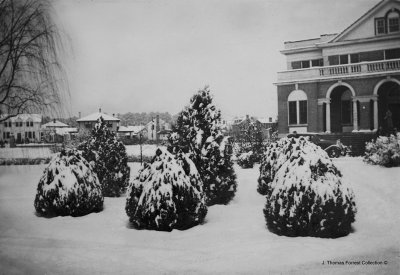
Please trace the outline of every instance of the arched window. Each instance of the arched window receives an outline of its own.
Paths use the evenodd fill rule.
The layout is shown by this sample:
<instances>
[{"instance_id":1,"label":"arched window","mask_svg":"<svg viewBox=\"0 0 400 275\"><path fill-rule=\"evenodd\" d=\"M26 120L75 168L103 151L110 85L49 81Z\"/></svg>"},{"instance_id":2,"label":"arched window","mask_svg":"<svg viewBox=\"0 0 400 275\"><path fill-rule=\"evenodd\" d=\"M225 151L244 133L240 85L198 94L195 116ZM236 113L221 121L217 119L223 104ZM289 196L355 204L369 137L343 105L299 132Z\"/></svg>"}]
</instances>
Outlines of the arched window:
<instances>
[{"instance_id":1,"label":"arched window","mask_svg":"<svg viewBox=\"0 0 400 275\"><path fill-rule=\"evenodd\" d=\"M290 94L288 98L288 111L289 125L292 125L307 124L307 96L305 92L301 90L295 90L290 93Z\"/></svg>"},{"instance_id":2,"label":"arched window","mask_svg":"<svg viewBox=\"0 0 400 275\"><path fill-rule=\"evenodd\" d=\"M400 32L398 31L400 30L399 23L400 22L399 17L400 17L398 12L396 11L392 11L388 13L387 18L388 33Z\"/></svg>"}]
</instances>

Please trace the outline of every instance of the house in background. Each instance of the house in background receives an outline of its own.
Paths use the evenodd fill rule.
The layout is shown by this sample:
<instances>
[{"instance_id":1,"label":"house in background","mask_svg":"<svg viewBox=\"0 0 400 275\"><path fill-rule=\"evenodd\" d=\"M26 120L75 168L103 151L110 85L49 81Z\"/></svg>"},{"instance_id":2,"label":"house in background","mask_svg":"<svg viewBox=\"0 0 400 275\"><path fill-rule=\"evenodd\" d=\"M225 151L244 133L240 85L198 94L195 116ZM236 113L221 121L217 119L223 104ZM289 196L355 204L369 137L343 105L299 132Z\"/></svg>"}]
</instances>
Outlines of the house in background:
<instances>
[{"instance_id":1,"label":"house in background","mask_svg":"<svg viewBox=\"0 0 400 275\"><path fill-rule=\"evenodd\" d=\"M156 141L160 140L159 134L162 130L163 131L162 133L163 137L165 135L164 131L167 130L171 130L171 124L164 121L165 120L160 119L158 115L157 114L156 118L153 118L150 122L146 124L147 134L147 139L149 140Z\"/></svg>"},{"instance_id":2,"label":"house in background","mask_svg":"<svg viewBox=\"0 0 400 275\"><path fill-rule=\"evenodd\" d=\"M61 143L72 139L77 133L78 129L74 127L70 127L70 126L62 122L58 121L54 119L54 120L42 125L41 128L41 140L46 142L55 143Z\"/></svg>"},{"instance_id":3,"label":"house in background","mask_svg":"<svg viewBox=\"0 0 400 275\"><path fill-rule=\"evenodd\" d=\"M20 114L16 116L8 119L0 124L0 141L10 143L10 140L13 138L16 143L25 143L40 142L40 134L42 118L41 114Z\"/></svg>"},{"instance_id":4,"label":"house in background","mask_svg":"<svg viewBox=\"0 0 400 275\"><path fill-rule=\"evenodd\" d=\"M140 135L147 138L147 128L143 125L139 125L141 126L119 126L117 133L119 138L126 138L131 139L137 137L138 139Z\"/></svg>"},{"instance_id":5,"label":"house in background","mask_svg":"<svg viewBox=\"0 0 400 275\"><path fill-rule=\"evenodd\" d=\"M348 137L363 133L376 131L380 128L388 128L385 118L388 109L392 114L393 126L400 130L400 0L383 0L369 10L346 29L337 34L326 34L316 38L297 41L289 41L284 43L284 49L280 52L286 56L288 70L278 73L277 87L278 101L279 133L284 134L292 132L314 132L335 134L339 137Z\"/></svg>"},{"instance_id":6,"label":"house in background","mask_svg":"<svg viewBox=\"0 0 400 275\"><path fill-rule=\"evenodd\" d=\"M264 119L260 119L246 115L246 117L236 118L233 121L230 132L229 131L230 136L234 137L235 138L239 138L243 133L245 131L249 128L250 123L256 124L255 125L259 128L260 128L263 134L263 139L269 139L271 136L271 132L276 129L277 122L273 122L272 118Z\"/></svg>"},{"instance_id":7,"label":"house in background","mask_svg":"<svg viewBox=\"0 0 400 275\"><path fill-rule=\"evenodd\" d=\"M94 127L100 117L102 117L107 124L108 128L113 132L117 132L119 127L120 119L114 116L115 115L111 116L107 114L101 112L101 109L99 109L99 112L97 112L76 120L78 124L78 132L80 133L89 134Z\"/></svg>"}]
</instances>

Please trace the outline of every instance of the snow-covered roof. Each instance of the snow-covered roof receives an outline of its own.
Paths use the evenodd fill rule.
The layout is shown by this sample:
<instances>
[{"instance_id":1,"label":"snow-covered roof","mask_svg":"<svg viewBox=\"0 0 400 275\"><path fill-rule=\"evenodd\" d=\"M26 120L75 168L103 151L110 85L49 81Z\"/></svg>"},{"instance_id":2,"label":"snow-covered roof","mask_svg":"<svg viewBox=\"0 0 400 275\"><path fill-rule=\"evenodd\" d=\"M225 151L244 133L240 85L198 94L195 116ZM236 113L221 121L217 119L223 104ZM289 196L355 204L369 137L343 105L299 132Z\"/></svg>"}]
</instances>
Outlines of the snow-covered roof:
<instances>
[{"instance_id":1,"label":"snow-covered roof","mask_svg":"<svg viewBox=\"0 0 400 275\"><path fill-rule=\"evenodd\" d=\"M145 126L120 126L118 130L118 132L131 132L135 134L136 134L143 130L144 128L145 130Z\"/></svg>"},{"instance_id":2,"label":"snow-covered roof","mask_svg":"<svg viewBox=\"0 0 400 275\"><path fill-rule=\"evenodd\" d=\"M7 121L15 122L16 121L25 121L23 122L30 120L28 121L39 122L39 124L42 120L42 115L38 114L20 114L16 116L11 118L7 119ZM1 117L5 117L9 115L5 114L4 115L0 115Z\"/></svg>"},{"instance_id":3,"label":"snow-covered roof","mask_svg":"<svg viewBox=\"0 0 400 275\"><path fill-rule=\"evenodd\" d=\"M159 120L159 124L161 125L168 124L167 122L160 118ZM156 118L152 119L151 121L146 124L146 126L152 125L151 124L156 122Z\"/></svg>"},{"instance_id":4,"label":"snow-covered roof","mask_svg":"<svg viewBox=\"0 0 400 275\"><path fill-rule=\"evenodd\" d=\"M68 127L70 126L62 122L56 120L55 122L54 120L52 121L42 125L43 128L49 128L47 127L51 128L49 127L57 128Z\"/></svg>"},{"instance_id":5,"label":"snow-covered roof","mask_svg":"<svg viewBox=\"0 0 400 275\"><path fill-rule=\"evenodd\" d=\"M271 120L273 121L268 120L271 118L258 118L260 119L256 119L261 123L273 123L276 121Z\"/></svg>"},{"instance_id":6,"label":"snow-covered roof","mask_svg":"<svg viewBox=\"0 0 400 275\"><path fill-rule=\"evenodd\" d=\"M95 121L96 121L101 117L106 121L120 121L120 119L113 116L108 115L100 112L95 112L97 113L94 113L79 119L77 119L77 122Z\"/></svg>"}]
</instances>

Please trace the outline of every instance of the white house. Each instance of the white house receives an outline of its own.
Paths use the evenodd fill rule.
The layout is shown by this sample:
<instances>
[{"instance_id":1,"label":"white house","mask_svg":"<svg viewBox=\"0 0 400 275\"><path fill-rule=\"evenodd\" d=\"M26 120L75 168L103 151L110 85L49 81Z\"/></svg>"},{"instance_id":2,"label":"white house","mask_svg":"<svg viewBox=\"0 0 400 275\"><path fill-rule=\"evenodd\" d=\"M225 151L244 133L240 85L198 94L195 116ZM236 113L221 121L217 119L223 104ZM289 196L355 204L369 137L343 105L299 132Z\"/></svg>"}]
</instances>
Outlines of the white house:
<instances>
[{"instance_id":1,"label":"white house","mask_svg":"<svg viewBox=\"0 0 400 275\"><path fill-rule=\"evenodd\" d=\"M8 119L0 124L0 139L1 141L9 143L12 136L14 138L16 143L23 143L40 142L40 134L42 118L41 114L20 114L16 116Z\"/></svg>"},{"instance_id":2,"label":"white house","mask_svg":"<svg viewBox=\"0 0 400 275\"><path fill-rule=\"evenodd\" d=\"M101 109L99 109L99 112L93 113L89 115L82 118L77 119L78 125L78 132L81 133L90 133L91 131L94 127L100 117L102 117L107 124L110 130L114 132L117 132L119 127L120 119L114 116L115 115L111 116L107 114L101 112Z\"/></svg>"}]
</instances>

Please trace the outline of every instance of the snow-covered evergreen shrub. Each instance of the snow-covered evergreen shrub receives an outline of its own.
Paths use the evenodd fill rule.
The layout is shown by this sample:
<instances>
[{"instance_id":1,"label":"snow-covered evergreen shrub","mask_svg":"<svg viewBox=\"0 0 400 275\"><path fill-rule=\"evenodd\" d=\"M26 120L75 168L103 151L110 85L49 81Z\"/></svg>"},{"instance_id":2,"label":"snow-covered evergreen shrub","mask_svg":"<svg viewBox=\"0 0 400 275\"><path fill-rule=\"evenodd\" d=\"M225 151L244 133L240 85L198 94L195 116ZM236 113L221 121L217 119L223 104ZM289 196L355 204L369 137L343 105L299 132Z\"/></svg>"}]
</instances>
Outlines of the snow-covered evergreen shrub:
<instances>
[{"instance_id":1,"label":"snow-covered evergreen shrub","mask_svg":"<svg viewBox=\"0 0 400 275\"><path fill-rule=\"evenodd\" d=\"M207 197L207 205L222 204L227 204L232 200L235 195L237 187L235 170L233 168L233 163L230 155L226 153L226 148L225 148L227 140L220 133L218 136L209 136L203 147L202 154L202 165L200 171L199 171L203 179L207 184L204 185L204 189Z\"/></svg>"},{"instance_id":2,"label":"snow-covered evergreen shrub","mask_svg":"<svg viewBox=\"0 0 400 275\"><path fill-rule=\"evenodd\" d=\"M118 197L125 192L129 182L130 169L127 163L128 162L128 158L124 144L118 140L113 132L109 130L106 123L102 117L100 117L92 132L90 137L84 142L79 145L77 149L82 150L84 158L92 164L102 186L104 196L113 197Z\"/></svg>"},{"instance_id":3,"label":"snow-covered evergreen shrub","mask_svg":"<svg viewBox=\"0 0 400 275\"><path fill-rule=\"evenodd\" d=\"M168 150L175 154L179 152L187 153L197 168L201 176L206 194L208 205L219 204L227 204L234 196L237 187L236 178L231 158L231 154L226 153L226 142L217 123L221 116L220 111L218 111L212 101L212 97L207 87L201 90L192 97L190 101L190 105L181 112L178 117L176 126L169 139Z\"/></svg>"},{"instance_id":4,"label":"snow-covered evergreen shrub","mask_svg":"<svg viewBox=\"0 0 400 275\"><path fill-rule=\"evenodd\" d=\"M252 152L252 156L253 162L260 162L262 158L265 149L264 142L263 133L261 125L258 121L254 121L249 119L243 123L240 127L240 134L235 138L239 148L239 151L237 157L244 153Z\"/></svg>"},{"instance_id":5,"label":"snow-covered evergreen shrub","mask_svg":"<svg viewBox=\"0 0 400 275\"><path fill-rule=\"evenodd\" d=\"M264 212L267 224L270 230L280 235L295 236L340 237L348 234L351 229L351 224L355 219L356 209L353 192L349 185L343 180L340 172L322 149L304 138L290 140L290 157L276 170L274 178L270 185L271 194L267 195L267 200Z\"/></svg>"},{"instance_id":6,"label":"snow-covered evergreen shrub","mask_svg":"<svg viewBox=\"0 0 400 275\"><path fill-rule=\"evenodd\" d=\"M156 154L151 163L145 163L138 175L130 185L128 189L128 195L126 203L126 212L135 227L155 230L170 231L174 229L187 229L202 222L206 216L207 208L203 191L200 176L193 162L184 154L180 153L176 156L169 153L166 149L158 148Z\"/></svg>"},{"instance_id":7,"label":"snow-covered evergreen shrub","mask_svg":"<svg viewBox=\"0 0 400 275\"><path fill-rule=\"evenodd\" d=\"M260 175L258 179L258 187L257 191L263 195L269 195L272 191L270 184L271 184L274 178L276 173L281 166L289 159L293 151L299 149L294 147L297 141L293 138L289 139L288 138L284 138L268 144L265 151L264 155L261 161L260 169ZM301 136L301 140L305 139Z\"/></svg>"},{"instance_id":8,"label":"snow-covered evergreen shrub","mask_svg":"<svg viewBox=\"0 0 400 275\"><path fill-rule=\"evenodd\" d=\"M397 135L390 135L389 137L383 136L379 136L376 141L366 142L366 148L364 157L364 161L371 164L377 165L381 165L387 167L395 167L400 166L400 133L397 133Z\"/></svg>"},{"instance_id":9,"label":"snow-covered evergreen shrub","mask_svg":"<svg viewBox=\"0 0 400 275\"><path fill-rule=\"evenodd\" d=\"M101 186L96 174L93 171L91 166L83 157L79 151L66 149L62 151L53 157L51 161L44 171L37 188L37 192L34 203L34 207L39 214L49 216L59 215L66 216L64 215L78 216L88 214L88 213L101 211L103 207L103 198Z\"/></svg>"},{"instance_id":10,"label":"snow-covered evergreen shrub","mask_svg":"<svg viewBox=\"0 0 400 275\"><path fill-rule=\"evenodd\" d=\"M246 169L247 168L253 168L254 164L254 158L253 153L254 152L250 151L246 153L241 153L237 158L237 164L241 167Z\"/></svg>"}]
</instances>

